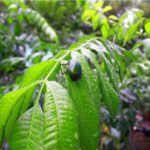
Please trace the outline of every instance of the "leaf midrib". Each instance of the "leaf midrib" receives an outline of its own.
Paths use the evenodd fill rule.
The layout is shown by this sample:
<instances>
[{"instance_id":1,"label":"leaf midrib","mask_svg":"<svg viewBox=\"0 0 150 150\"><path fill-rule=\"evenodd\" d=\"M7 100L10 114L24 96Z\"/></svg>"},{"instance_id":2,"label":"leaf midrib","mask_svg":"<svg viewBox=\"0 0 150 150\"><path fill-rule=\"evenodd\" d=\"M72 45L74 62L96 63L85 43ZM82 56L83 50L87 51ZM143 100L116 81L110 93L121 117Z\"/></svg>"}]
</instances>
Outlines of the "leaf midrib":
<instances>
[{"instance_id":1,"label":"leaf midrib","mask_svg":"<svg viewBox=\"0 0 150 150\"><path fill-rule=\"evenodd\" d=\"M60 125L60 121L58 109L57 105L55 101L55 95L52 89L50 88L52 87L48 87L47 85L48 90L49 89L48 93L49 91L52 95L52 99L55 106L56 114L57 118L56 116L57 120L58 130L58 143L57 141L59 148L60 146L60 142L61 136L60 132L61 134L60 130L61 131Z\"/></svg>"}]
</instances>

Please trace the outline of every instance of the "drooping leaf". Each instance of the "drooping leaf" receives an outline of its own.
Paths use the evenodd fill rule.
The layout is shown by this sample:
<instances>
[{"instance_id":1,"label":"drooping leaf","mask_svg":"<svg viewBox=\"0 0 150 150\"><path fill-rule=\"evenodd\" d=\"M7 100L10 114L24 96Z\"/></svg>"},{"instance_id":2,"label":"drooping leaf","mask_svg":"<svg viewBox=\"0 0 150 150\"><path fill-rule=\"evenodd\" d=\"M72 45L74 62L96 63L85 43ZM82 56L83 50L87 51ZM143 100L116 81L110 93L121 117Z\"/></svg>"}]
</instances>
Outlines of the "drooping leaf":
<instances>
[{"instance_id":1,"label":"drooping leaf","mask_svg":"<svg viewBox=\"0 0 150 150\"><path fill-rule=\"evenodd\" d=\"M86 49L82 49L81 52L86 58L88 62L91 67L91 69L87 64L86 69L87 70L89 77L89 83L90 87L88 87L92 89L90 90L93 91L93 95L94 99L93 97L96 106L99 112L101 100L102 96L100 91L99 84L98 74L95 69L96 68L92 69L93 64L95 68L95 61L92 59L97 59L92 57L94 56L91 56L92 51L91 53L91 51Z\"/></svg>"},{"instance_id":2,"label":"drooping leaf","mask_svg":"<svg viewBox=\"0 0 150 150\"><path fill-rule=\"evenodd\" d=\"M84 57L80 55L78 57L78 53L76 53L77 55L76 59L77 59L80 61L82 69L82 76L80 80L76 82L71 80L69 76L67 74L66 76L69 92L73 101L74 104L78 112L79 116L79 131L80 141L80 145L83 150L93 150L97 148L99 139L100 130L100 126L99 113L96 107L94 98L95 98L93 94L94 94L92 90L93 89L90 84L91 82L91 72L90 72L88 64Z\"/></svg>"},{"instance_id":3,"label":"drooping leaf","mask_svg":"<svg viewBox=\"0 0 150 150\"><path fill-rule=\"evenodd\" d=\"M115 71L114 68L114 67L108 60L105 56L106 55L102 55L103 59L107 74L109 78L109 80L115 90L118 91L118 85L116 84L118 84Z\"/></svg>"},{"instance_id":4,"label":"drooping leaf","mask_svg":"<svg viewBox=\"0 0 150 150\"><path fill-rule=\"evenodd\" d=\"M47 150L51 149L72 150L78 150L78 136L77 115L71 99L67 92L61 85L56 82L52 81L47 81L46 84L46 90L44 104L44 149Z\"/></svg>"},{"instance_id":5,"label":"drooping leaf","mask_svg":"<svg viewBox=\"0 0 150 150\"><path fill-rule=\"evenodd\" d=\"M21 116L16 123L14 127L10 141L10 146L11 150L22 150L20 149L27 150L42 150L43 148L43 128L44 130L43 120L44 116L42 111L39 105L37 104L32 108L30 109Z\"/></svg>"},{"instance_id":6,"label":"drooping leaf","mask_svg":"<svg viewBox=\"0 0 150 150\"><path fill-rule=\"evenodd\" d=\"M100 40L103 44L103 45L106 49L105 54L108 53L108 56L110 57L108 57L111 63L112 59L113 59L115 67L116 72L118 73L121 80L122 80L123 72L122 73L121 63L120 65L121 61L119 61L118 57L116 56L121 56L124 51L124 50L125 49L121 48L113 43L105 40L102 38L100 38ZM96 51L99 53L100 53L100 51ZM98 42L98 41L99 40L95 41Z\"/></svg>"},{"instance_id":7,"label":"drooping leaf","mask_svg":"<svg viewBox=\"0 0 150 150\"><path fill-rule=\"evenodd\" d=\"M2 138L9 138L9 137L11 133L12 127L14 124L16 120L19 116L21 109L22 106L26 100L26 97L23 96L27 93L26 92L30 91L30 89L38 84L38 82L36 82L24 88L22 88L18 90L11 92L1 98L0 103L0 132L0 143L2 142ZM31 99L28 100L31 101Z\"/></svg>"},{"instance_id":8,"label":"drooping leaf","mask_svg":"<svg viewBox=\"0 0 150 150\"><path fill-rule=\"evenodd\" d=\"M97 60L95 54L90 51L86 50L88 51L83 51L84 55L86 55L86 57L87 57L92 61L96 68L98 74L99 80L99 84L102 95L102 99L109 111L111 116L114 117L116 116L119 111L119 100L118 95L117 93L111 85L107 80L103 73L101 67L100 69L100 65L99 65Z\"/></svg>"}]
</instances>

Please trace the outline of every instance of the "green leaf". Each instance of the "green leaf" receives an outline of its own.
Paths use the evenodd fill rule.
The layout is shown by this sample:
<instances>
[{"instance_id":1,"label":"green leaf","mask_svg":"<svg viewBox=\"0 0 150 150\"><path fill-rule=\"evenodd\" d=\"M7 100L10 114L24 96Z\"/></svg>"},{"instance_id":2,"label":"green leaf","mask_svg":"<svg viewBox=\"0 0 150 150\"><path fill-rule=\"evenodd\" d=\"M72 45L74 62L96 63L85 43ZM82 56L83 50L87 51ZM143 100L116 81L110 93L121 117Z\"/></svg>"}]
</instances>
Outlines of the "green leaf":
<instances>
[{"instance_id":1,"label":"green leaf","mask_svg":"<svg viewBox=\"0 0 150 150\"><path fill-rule=\"evenodd\" d=\"M99 139L100 131L100 122L99 113L95 104L95 98L94 94L95 92L91 89L96 88L91 86L91 75L92 73L88 66L87 62L83 56L76 52L73 55L74 60L75 58L79 60L81 64L82 72L82 76L80 80L76 82L71 80L71 79L67 74L66 76L68 88L70 94L74 104L78 112L79 116L79 127L80 145L82 150L94 150L97 148Z\"/></svg>"},{"instance_id":2,"label":"green leaf","mask_svg":"<svg viewBox=\"0 0 150 150\"><path fill-rule=\"evenodd\" d=\"M103 13L110 11L111 9L112 11L112 6L108 5L105 7L104 6Z\"/></svg>"},{"instance_id":3,"label":"green leaf","mask_svg":"<svg viewBox=\"0 0 150 150\"><path fill-rule=\"evenodd\" d=\"M110 55L109 59L111 63L112 58L113 58L115 66L116 72L119 73L119 76L122 81L122 75L123 77L122 73L121 62L119 58L123 56L121 56L122 54L125 50L126 49L121 48L113 43L109 41L107 41L103 38L100 38L100 40L103 44L106 49L108 50L105 51L105 55L107 51L108 55L109 53L108 57ZM99 42L98 40L95 42ZM99 53L98 50L97 52Z\"/></svg>"},{"instance_id":4,"label":"green leaf","mask_svg":"<svg viewBox=\"0 0 150 150\"><path fill-rule=\"evenodd\" d=\"M106 18L102 20L102 24L101 31L102 35L104 38L108 38L110 36L109 31L110 33L110 29L107 18Z\"/></svg>"},{"instance_id":5,"label":"green leaf","mask_svg":"<svg viewBox=\"0 0 150 150\"><path fill-rule=\"evenodd\" d=\"M113 88L109 82L107 80L103 73L101 68L99 67L101 66L96 66L97 70L99 74L99 82L102 95L103 102L104 102L107 108L110 113L110 114L113 118L118 114L119 110L119 98L117 93Z\"/></svg>"},{"instance_id":6,"label":"green leaf","mask_svg":"<svg viewBox=\"0 0 150 150\"><path fill-rule=\"evenodd\" d=\"M0 145L2 141L2 138L9 138L9 137L11 133L12 127L14 124L16 120L19 116L20 112L22 111L21 109L23 105L26 100L31 101L31 99L25 99L28 97L25 97L25 93L30 91L30 89L38 84L38 82L34 82L36 83L32 83L31 85L9 93L1 98L0 103L0 120L1 118L0 125Z\"/></svg>"},{"instance_id":7,"label":"green leaf","mask_svg":"<svg viewBox=\"0 0 150 150\"><path fill-rule=\"evenodd\" d=\"M100 87L101 88L103 100L107 108L110 113L110 114L114 119L117 114L118 114L119 110L119 98L117 93L113 88L111 85L104 76L104 74L102 73L100 73L102 70L98 69L100 70L99 72Z\"/></svg>"},{"instance_id":8,"label":"green leaf","mask_svg":"<svg viewBox=\"0 0 150 150\"><path fill-rule=\"evenodd\" d=\"M84 55L86 55L91 61L95 66L98 74L99 82L100 90L102 95L102 99L109 111L111 116L114 117L115 117L119 110L119 100L117 92L115 91L111 85L107 80L103 73L102 69L101 69L99 64L98 63L96 55L90 51L87 50L86 52L84 51L83 50Z\"/></svg>"},{"instance_id":9,"label":"green leaf","mask_svg":"<svg viewBox=\"0 0 150 150\"><path fill-rule=\"evenodd\" d=\"M102 55L102 56L106 70L107 74L109 78L109 80L115 90L118 91L118 85L116 84L118 84L116 76L114 69L114 67L108 60L105 56L106 55Z\"/></svg>"},{"instance_id":10,"label":"green leaf","mask_svg":"<svg viewBox=\"0 0 150 150\"><path fill-rule=\"evenodd\" d=\"M43 131L44 127L43 122L44 116L42 111L39 105L37 104L32 108L30 109L21 116L16 123L13 130L10 142L10 146L11 150L22 150L20 149L29 150L39 150L43 149Z\"/></svg>"},{"instance_id":11,"label":"green leaf","mask_svg":"<svg viewBox=\"0 0 150 150\"><path fill-rule=\"evenodd\" d=\"M78 136L77 115L71 99L67 92L61 85L54 81L47 81L46 84L46 90L44 104L44 149L48 150L53 149L72 150L78 150Z\"/></svg>"},{"instance_id":12,"label":"green leaf","mask_svg":"<svg viewBox=\"0 0 150 150\"><path fill-rule=\"evenodd\" d=\"M93 16L92 21L92 26L94 30L98 28L100 21L100 14L95 14L97 15Z\"/></svg>"},{"instance_id":13,"label":"green leaf","mask_svg":"<svg viewBox=\"0 0 150 150\"><path fill-rule=\"evenodd\" d=\"M89 82L90 86L89 89L91 86L91 91L93 91L93 98L96 106L98 110L99 111L101 104L100 104L102 97L99 86L98 75L97 71L96 73L94 68L93 70L92 68L94 64L95 67L95 60L97 59L95 55L94 57L93 54L90 50L84 49L82 49L81 52L87 59L89 64L91 67L91 69L87 64L86 69L87 70L89 77Z\"/></svg>"},{"instance_id":14,"label":"green leaf","mask_svg":"<svg viewBox=\"0 0 150 150\"><path fill-rule=\"evenodd\" d=\"M119 18L117 16L111 15L108 17L113 20L118 20Z\"/></svg>"},{"instance_id":15,"label":"green leaf","mask_svg":"<svg viewBox=\"0 0 150 150\"><path fill-rule=\"evenodd\" d=\"M88 9L84 11L81 18L83 22L84 21L85 22L92 18L95 14L95 10L92 10Z\"/></svg>"},{"instance_id":16,"label":"green leaf","mask_svg":"<svg viewBox=\"0 0 150 150\"><path fill-rule=\"evenodd\" d=\"M103 6L104 2L103 1L99 1L95 3L94 4L95 8L99 8Z\"/></svg>"},{"instance_id":17,"label":"green leaf","mask_svg":"<svg viewBox=\"0 0 150 150\"><path fill-rule=\"evenodd\" d=\"M135 37L139 27L142 23L143 22L143 18L140 19L129 27L127 31L125 32L124 37L125 41L124 39L124 45L129 41Z\"/></svg>"},{"instance_id":18,"label":"green leaf","mask_svg":"<svg viewBox=\"0 0 150 150\"><path fill-rule=\"evenodd\" d=\"M148 35L150 35L150 20L147 20L145 24L144 25L145 30Z\"/></svg>"}]
</instances>

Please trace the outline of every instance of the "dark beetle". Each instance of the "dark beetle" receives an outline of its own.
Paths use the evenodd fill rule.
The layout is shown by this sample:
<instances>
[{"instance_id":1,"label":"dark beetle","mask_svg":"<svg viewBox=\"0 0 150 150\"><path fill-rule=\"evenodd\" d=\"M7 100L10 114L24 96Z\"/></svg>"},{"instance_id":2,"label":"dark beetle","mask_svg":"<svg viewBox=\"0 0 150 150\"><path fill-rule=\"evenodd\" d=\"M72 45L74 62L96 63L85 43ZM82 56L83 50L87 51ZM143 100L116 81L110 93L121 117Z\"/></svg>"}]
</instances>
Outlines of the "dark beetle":
<instances>
[{"instance_id":1,"label":"dark beetle","mask_svg":"<svg viewBox=\"0 0 150 150\"><path fill-rule=\"evenodd\" d=\"M80 62L77 60L73 59L69 61L69 62L68 70L67 71L69 75L72 80L72 81L76 81L81 79L82 71Z\"/></svg>"}]
</instances>

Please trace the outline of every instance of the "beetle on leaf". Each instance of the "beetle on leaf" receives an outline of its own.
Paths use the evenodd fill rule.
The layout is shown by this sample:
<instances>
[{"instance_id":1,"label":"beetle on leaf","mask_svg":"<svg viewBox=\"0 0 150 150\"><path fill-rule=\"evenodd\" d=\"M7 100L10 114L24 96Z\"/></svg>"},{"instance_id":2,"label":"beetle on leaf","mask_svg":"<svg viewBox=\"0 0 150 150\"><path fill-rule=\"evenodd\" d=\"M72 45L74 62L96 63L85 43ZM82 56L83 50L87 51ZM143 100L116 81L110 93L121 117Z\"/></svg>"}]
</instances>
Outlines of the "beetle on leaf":
<instances>
[{"instance_id":1,"label":"beetle on leaf","mask_svg":"<svg viewBox=\"0 0 150 150\"><path fill-rule=\"evenodd\" d=\"M77 81L81 79L82 72L81 65L79 61L75 59L71 59L70 61L64 63L64 62L62 63L67 65L67 68L65 72L66 74L67 72L70 77L72 81Z\"/></svg>"}]
</instances>

